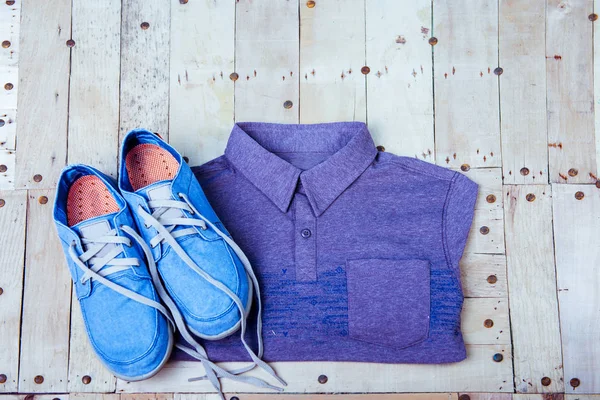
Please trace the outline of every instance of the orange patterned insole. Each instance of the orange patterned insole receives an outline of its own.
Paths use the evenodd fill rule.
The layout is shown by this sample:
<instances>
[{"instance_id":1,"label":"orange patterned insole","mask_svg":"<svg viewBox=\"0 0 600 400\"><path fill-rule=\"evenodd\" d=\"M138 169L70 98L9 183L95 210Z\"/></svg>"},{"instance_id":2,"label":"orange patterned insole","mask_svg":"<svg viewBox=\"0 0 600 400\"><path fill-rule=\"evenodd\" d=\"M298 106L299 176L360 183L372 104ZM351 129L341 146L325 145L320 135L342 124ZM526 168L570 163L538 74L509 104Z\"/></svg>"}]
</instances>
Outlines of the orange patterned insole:
<instances>
[{"instance_id":1,"label":"orange patterned insole","mask_svg":"<svg viewBox=\"0 0 600 400\"><path fill-rule=\"evenodd\" d=\"M139 144L129 151L125 161L130 183L135 191L156 182L166 180L172 180L175 176L179 168L179 164L172 154L156 145L152 144Z\"/></svg>"},{"instance_id":2,"label":"orange patterned insole","mask_svg":"<svg viewBox=\"0 0 600 400\"><path fill-rule=\"evenodd\" d=\"M96 176L91 175L87 175L77 179L70 187L67 198L67 222L69 226L73 226L85 220L119 211L119 207L115 200L102 180Z\"/></svg>"}]
</instances>

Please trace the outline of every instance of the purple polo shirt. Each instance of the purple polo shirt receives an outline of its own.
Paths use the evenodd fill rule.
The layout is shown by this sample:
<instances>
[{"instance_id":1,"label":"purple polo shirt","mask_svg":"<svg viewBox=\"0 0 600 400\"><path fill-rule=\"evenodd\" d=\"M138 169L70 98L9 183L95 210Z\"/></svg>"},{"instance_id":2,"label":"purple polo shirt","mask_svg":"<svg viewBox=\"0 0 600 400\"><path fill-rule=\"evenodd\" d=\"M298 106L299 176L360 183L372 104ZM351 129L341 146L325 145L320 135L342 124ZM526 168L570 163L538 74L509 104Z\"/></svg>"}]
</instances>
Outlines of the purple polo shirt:
<instances>
[{"instance_id":1,"label":"purple polo shirt","mask_svg":"<svg viewBox=\"0 0 600 400\"><path fill-rule=\"evenodd\" d=\"M257 123L239 123L234 126L224 155L193 170L218 216L253 264L262 289L265 361L351 361L401 363L443 363L460 361L466 357L460 326L460 315L463 299L460 281L459 263L471 224L478 186L462 174L415 159L378 152L364 122L347 122L311 125L292 125ZM224 340L205 343L209 356L216 361L249 359L236 334Z\"/></svg>"}]
</instances>

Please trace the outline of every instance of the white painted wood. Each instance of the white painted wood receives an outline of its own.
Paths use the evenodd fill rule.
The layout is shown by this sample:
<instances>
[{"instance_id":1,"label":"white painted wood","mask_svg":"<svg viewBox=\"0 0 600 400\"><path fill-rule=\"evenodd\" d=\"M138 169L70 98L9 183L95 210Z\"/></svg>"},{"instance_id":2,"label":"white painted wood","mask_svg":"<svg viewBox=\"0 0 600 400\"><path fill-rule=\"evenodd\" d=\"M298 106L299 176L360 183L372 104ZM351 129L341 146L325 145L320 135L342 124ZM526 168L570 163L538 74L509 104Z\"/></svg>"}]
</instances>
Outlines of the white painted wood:
<instances>
[{"instance_id":1,"label":"white painted wood","mask_svg":"<svg viewBox=\"0 0 600 400\"><path fill-rule=\"evenodd\" d=\"M451 0L453 1L433 2L434 28L433 34L439 41L434 47L435 122L436 164L459 168L463 163L475 167L497 167L501 165L499 122L498 78L494 73L498 60L498 2L489 1Z\"/></svg>"},{"instance_id":2,"label":"white painted wood","mask_svg":"<svg viewBox=\"0 0 600 400\"><path fill-rule=\"evenodd\" d=\"M3 349L0 353L0 374L5 375L6 382L0 385L0 392L18 392L19 349L21 322L21 313L25 242L25 222L27 202L27 191L5 191L0 193L0 241L4 249L11 249L0 252L0 322L0 336L3 342Z\"/></svg>"},{"instance_id":3,"label":"white painted wood","mask_svg":"<svg viewBox=\"0 0 600 400\"><path fill-rule=\"evenodd\" d=\"M433 91L432 70L432 49L428 42L431 36L432 6L431 0L421 0L406 2L390 0L366 0L366 49L367 65L370 69L367 79L368 118L370 130L377 145L383 145L387 151L402 155L411 156L434 162Z\"/></svg>"},{"instance_id":4,"label":"white painted wood","mask_svg":"<svg viewBox=\"0 0 600 400\"><path fill-rule=\"evenodd\" d=\"M19 122L17 129L18 145L16 178L15 187L20 188L53 188L66 160L67 142L67 119L70 49L65 45L71 34L71 0L57 0L33 3L27 2L22 4L19 59L19 88L20 94L18 98ZM41 180L33 178L37 175L41 176Z\"/></svg>"},{"instance_id":5,"label":"white painted wood","mask_svg":"<svg viewBox=\"0 0 600 400\"><path fill-rule=\"evenodd\" d=\"M321 395L291 394L274 394L270 393L252 394L247 394L243 393L243 400L458 400L457 393L421 393L383 394L325 394ZM174 400L220 400L219 394L183 393L174 393Z\"/></svg>"},{"instance_id":6,"label":"white painted wood","mask_svg":"<svg viewBox=\"0 0 600 400\"><path fill-rule=\"evenodd\" d=\"M460 262L463 291L465 297L507 297L506 258L504 254L484 254L469 253L464 254Z\"/></svg>"},{"instance_id":7,"label":"white painted wood","mask_svg":"<svg viewBox=\"0 0 600 400\"><path fill-rule=\"evenodd\" d=\"M121 49L120 130L120 136L123 137L129 130L141 127L160 134L164 139L168 139L169 85L169 47L170 25L170 2L163 0L129 0L122 3Z\"/></svg>"},{"instance_id":8,"label":"white painted wood","mask_svg":"<svg viewBox=\"0 0 600 400\"><path fill-rule=\"evenodd\" d=\"M546 105L545 14L546 0L519 1L515 0L502 0L499 4L499 58L503 73L499 79L500 85L502 156L502 165L505 184L548 183L548 163ZM524 167L530 172L525 174Z\"/></svg>"},{"instance_id":9,"label":"white painted wood","mask_svg":"<svg viewBox=\"0 0 600 400\"><path fill-rule=\"evenodd\" d=\"M110 393L104 394L102 393L70 393L70 400L120 400L120 394Z\"/></svg>"},{"instance_id":10,"label":"white painted wood","mask_svg":"<svg viewBox=\"0 0 600 400\"><path fill-rule=\"evenodd\" d=\"M72 33L75 45L72 49L70 92L68 150L68 162L89 164L116 178L119 119L120 36L121 20L121 2L117 0L110 0L99 2L92 0L74 1L72 13L73 14Z\"/></svg>"},{"instance_id":11,"label":"white painted wood","mask_svg":"<svg viewBox=\"0 0 600 400\"><path fill-rule=\"evenodd\" d=\"M28 400L32 398L27 396L33 396L33 399L38 400L69 400L70 395L66 394L38 394L34 395L16 394L9 395L0 395L0 399L5 400Z\"/></svg>"},{"instance_id":12,"label":"white painted wood","mask_svg":"<svg viewBox=\"0 0 600 400\"><path fill-rule=\"evenodd\" d=\"M0 42L2 42L0 49L0 79L2 86L9 82L15 86L12 90L1 90L0 95L0 149L15 149L16 114L17 102L19 43L20 21L20 16L21 2L15 2L15 4L0 7Z\"/></svg>"},{"instance_id":13,"label":"white painted wood","mask_svg":"<svg viewBox=\"0 0 600 400\"><path fill-rule=\"evenodd\" d=\"M600 32L600 28L597 23L593 23L593 58L593 66L594 82L593 86L594 92L594 133L599 132L595 136L596 150L597 170L595 176L600 176L600 157L600 112L596 112L600 106ZM593 0L594 4L593 7L597 14L600 9L600 0Z\"/></svg>"},{"instance_id":14,"label":"white painted wood","mask_svg":"<svg viewBox=\"0 0 600 400\"><path fill-rule=\"evenodd\" d=\"M465 298L463 305L461 327L465 343L474 344L511 344L511 339L509 317L508 299L502 298Z\"/></svg>"},{"instance_id":15,"label":"white painted wood","mask_svg":"<svg viewBox=\"0 0 600 400\"><path fill-rule=\"evenodd\" d=\"M55 191L47 190L29 190L28 203L25 275L23 304L19 385L19 392L63 393L67 391L71 286L71 280L58 237L53 227L52 212ZM35 376L43 377L43 383L35 383Z\"/></svg>"},{"instance_id":16,"label":"white painted wood","mask_svg":"<svg viewBox=\"0 0 600 400\"><path fill-rule=\"evenodd\" d=\"M583 183L596 181L589 174L595 175L597 171L594 130L593 69L592 24L587 18L593 11L593 0L564 1L560 0L548 0L546 15L547 106L550 176L550 181L560 183ZM577 176L569 175L569 170L577 170Z\"/></svg>"},{"instance_id":17,"label":"white painted wood","mask_svg":"<svg viewBox=\"0 0 600 400\"><path fill-rule=\"evenodd\" d=\"M557 301L552 228L552 199L550 185L513 185L504 187L505 195L506 246L513 343L513 352L515 371L515 385L518 393L551 393L564 391L560 332ZM544 377L551 378L551 385L544 386L541 382Z\"/></svg>"},{"instance_id":18,"label":"white painted wood","mask_svg":"<svg viewBox=\"0 0 600 400\"><path fill-rule=\"evenodd\" d=\"M5 190L14 189L14 185L16 166L16 155L14 150L0 149L0 170L5 172L0 172L0 190Z\"/></svg>"},{"instance_id":19,"label":"white painted wood","mask_svg":"<svg viewBox=\"0 0 600 400\"><path fill-rule=\"evenodd\" d=\"M512 400L513 398L513 394L509 393L459 393L459 397L464 394L468 395L470 400Z\"/></svg>"},{"instance_id":20,"label":"white painted wood","mask_svg":"<svg viewBox=\"0 0 600 400\"><path fill-rule=\"evenodd\" d=\"M467 345L467 359L459 363L434 365L416 364L335 363L331 362L272 363L273 368L289 383L284 392L294 393L379 392L485 391L512 392L512 368L510 360L510 345ZM212 392L212 386L207 382L188 382L188 378L202 374L202 367L197 362L174 362L169 364L154 377L142 382L128 382L117 380L117 391L133 392L140 391L167 392L171 391L186 392ZM228 392L262 392L263 390L250 386L223 380L223 391ZM320 384L317 379L320 374L328 375L328 383ZM492 357L497 353L503 354L504 358L502 362L493 362ZM227 368L240 367L241 363L222 363ZM250 375L257 375L257 371L252 371Z\"/></svg>"},{"instance_id":21,"label":"white painted wood","mask_svg":"<svg viewBox=\"0 0 600 400\"><path fill-rule=\"evenodd\" d=\"M169 400L173 399L174 395L173 393L137 393L133 394L121 394L121 400Z\"/></svg>"},{"instance_id":22,"label":"white painted wood","mask_svg":"<svg viewBox=\"0 0 600 400\"><path fill-rule=\"evenodd\" d=\"M234 120L234 82L229 78L234 69L235 15L235 1L192 1L182 4L177 0L171 0L170 100L170 114L169 123L170 143L189 159L190 165L199 165L222 154Z\"/></svg>"},{"instance_id":23,"label":"white painted wood","mask_svg":"<svg viewBox=\"0 0 600 400\"><path fill-rule=\"evenodd\" d=\"M360 71L365 64L365 0L327 0L314 3L300 2L300 123L307 123L350 121L366 121L366 78Z\"/></svg>"},{"instance_id":24,"label":"white painted wood","mask_svg":"<svg viewBox=\"0 0 600 400\"><path fill-rule=\"evenodd\" d=\"M600 395L592 395L594 394L586 395L574 395L570 394L572 395L566 395L565 398L567 400L598 400L600 399Z\"/></svg>"},{"instance_id":25,"label":"white painted wood","mask_svg":"<svg viewBox=\"0 0 600 400\"><path fill-rule=\"evenodd\" d=\"M236 25L235 68L239 77L235 84L235 118L236 122L247 121L299 123L299 27L298 2L289 0L272 2L245 0L236 1ZM284 108L285 101L292 101L291 108Z\"/></svg>"},{"instance_id":26,"label":"white painted wood","mask_svg":"<svg viewBox=\"0 0 600 400\"><path fill-rule=\"evenodd\" d=\"M600 359L598 355L600 351L600 320L598 316L600 277L598 270L600 263L600 248L597 241L600 236L600 192L594 185L552 185L556 267L560 322L562 339L565 391L569 393L600 393ZM574 389L569 383L574 378L579 379L580 385ZM582 196L581 200L576 199Z\"/></svg>"}]
</instances>

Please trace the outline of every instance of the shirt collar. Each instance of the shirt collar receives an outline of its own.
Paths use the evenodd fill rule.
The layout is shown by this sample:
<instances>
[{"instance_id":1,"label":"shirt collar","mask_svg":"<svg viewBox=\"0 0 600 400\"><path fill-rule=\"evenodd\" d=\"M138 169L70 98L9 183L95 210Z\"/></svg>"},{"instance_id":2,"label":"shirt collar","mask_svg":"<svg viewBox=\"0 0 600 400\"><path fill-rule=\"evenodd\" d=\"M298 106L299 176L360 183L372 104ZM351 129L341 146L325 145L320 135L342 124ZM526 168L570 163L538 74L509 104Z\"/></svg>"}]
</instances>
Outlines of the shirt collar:
<instances>
[{"instance_id":1,"label":"shirt collar","mask_svg":"<svg viewBox=\"0 0 600 400\"><path fill-rule=\"evenodd\" d=\"M303 125L260 123L237 123L232 130L225 152L226 159L283 212L287 212L299 180L302 185L315 214L319 216L357 179L372 162L377 154L377 150L365 124L361 122L334 123ZM304 171L275 154L285 152L323 152L331 154L327 159L313 167Z\"/></svg>"}]
</instances>

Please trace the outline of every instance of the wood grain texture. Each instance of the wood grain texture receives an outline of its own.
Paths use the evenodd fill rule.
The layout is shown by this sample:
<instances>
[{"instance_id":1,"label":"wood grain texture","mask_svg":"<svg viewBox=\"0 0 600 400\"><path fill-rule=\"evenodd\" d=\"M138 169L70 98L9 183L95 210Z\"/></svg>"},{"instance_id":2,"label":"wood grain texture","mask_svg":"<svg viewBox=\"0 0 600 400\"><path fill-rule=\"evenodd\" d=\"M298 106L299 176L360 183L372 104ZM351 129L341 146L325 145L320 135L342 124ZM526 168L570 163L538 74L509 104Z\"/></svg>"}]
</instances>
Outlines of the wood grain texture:
<instances>
[{"instance_id":1,"label":"wood grain texture","mask_svg":"<svg viewBox=\"0 0 600 400\"><path fill-rule=\"evenodd\" d=\"M461 327L465 343L472 344L511 344L511 339L509 317L508 299L504 298L466 298L463 304Z\"/></svg>"},{"instance_id":2,"label":"wood grain texture","mask_svg":"<svg viewBox=\"0 0 600 400\"><path fill-rule=\"evenodd\" d=\"M0 195L0 242L4 248L11 251L0 251L0 336L3 342L3 349L0 353L0 374L6 375L6 382L0 385L0 392L18 392L19 352L24 262L25 240L25 224L27 201L27 191L2 191Z\"/></svg>"},{"instance_id":3,"label":"wood grain texture","mask_svg":"<svg viewBox=\"0 0 600 400\"><path fill-rule=\"evenodd\" d=\"M15 149L16 120L18 75L19 43L20 21L20 15L21 3L16 1L14 5L0 7L0 36L2 43L2 47L0 47L0 74L2 87L7 83L12 83L15 87L11 90L0 90L0 150L5 149ZM0 174L0 185L2 185L3 180Z\"/></svg>"},{"instance_id":4,"label":"wood grain texture","mask_svg":"<svg viewBox=\"0 0 600 400\"><path fill-rule=\"evenodd\" d=\"M235 1L194 1L181 4L179 0L171 0L171 7L170 98L170 116L169 121L170 141L184 156L188 157L190 165L199 165L222 154L234 120L234 82L229 78L234 69L235 15Z\"/></svg>"},{"instance_id":5,"label":"wood grain texture","mask_svg":"<svg viewBox=\"0 0 600 400\"><path fill-rule=\"evenodd\" d=\"M299 4L295 1L281 1L271 2L244 0L238 0L236 6L235 70L239 77L235 84L235 118L236 122L247 121L299 123L299 117ZM289 101L288 108L283 106Z\"/></svg>"},{"instance_id":6,"label":"wood grain texture","mask_svg":"<svg viewBox=\"0 0 600 400\"><path fill-rule=\"evenodd\" d=\"M546 47L548 143L550 174L550 181L558 183L583 183L596 181L589 175L597 173L594 127L592 25L587 17L593 12L593 0L564 1L560 0L547 0ZM577 174L568 173L576 170Z\"/></svg>"},{"instance_id":7,"label":"wood grain texture","mask_svg":"<svg viewBox=\"0 0 600 400\"><path fill-rule=\"evenodd\" d=\"M557 301L552 228L552 205L551 188L547 185L513 185L504 187L505 195L506 246L513 341L513 353L515 369L515 384L517 392L526 393L551 393L564 391L560 332ZM550 378L552 382L548 386L541 385L542 378Z\"/></svg>"},{"instance_id":8,"label":"wood grain texture","mask_svg":"<svg viewBox=\"0 0 600 400\"><path fill-rule=\"evenodd\" d=\"M16 165L16 155L14 150L0 149L0 170L3 170L5 172L0 172L0 190L7 190L14 189L14 185Z\"/></svg>"},{"instance_id":9,"label":"wood grain texture","mask_svg":"<svg viewBox=\"0 0 600 400\"><path fill-rule=\"evenodd\" d=\"M274 368L288 383L285 391L290 393L383 392L489 391L508 392L513 391L510 346L504 345L467 345L467 359L459 363L435 365L413 364L338 363L331 362L271 363ZM131 392L142 391L171 392L212 392L212 386L207 382L188 382L188 378L202 374L202 367L196 362L174 362L169 364L154 377L142 382L128 382L117 380L117 391ZM254 387L229 381L223 379L223 391L228 392L263 391ZM494 362L492 358L497 352L504 356L503 362ZM328 377L327 384L320 384L317 379L322 373ZM240 367L241 363L223 363L226 368ZM258 371L252 371L250 375L256 375Z\"/></svg>"},{"instance_id":10,"label":"wood grain texture","mask_svg":"<svg viewBox=\"0 0 600 400\"><path fill-rule=\"evenodd\" d=\"M505 184L548 183L548 173L547 125L546 116L546 99L545 18L546 0L521 1L517 0L502 0L499 7L499 64L503 69L503 73L500 77L500 98L503 177Z\"/></svg>"},{"instance_id":11,"label":"wood grain texture","mask_svg":"<svg viewBox=\"0 0 600 400\"><path fill-rule=\"evenodd\" d=\"M164 139L168 140L169 110L169 62L170 2L162 0L130 0L122 3L121 49L120 130L121 139L129 130L141 127L160 134Z\"/></svg>"},{"instance_id":12,"label":"wood grain texture","mask_svg":"<svg viewBox=\"0 0 600 400\"><path fill-rule=\"evenodd\" d=\"M67 119L70 49L65 45L71 34L71 0L55 0L23 4L21 19L19 69L19 93L18 102L19 122L17 126L18 146L21 151L17 153L15 187L20 188L51 188L55 186L60 172L66 161L67 143Z\"/></svg>"},{"instance_id":13,"label":"wood grain texture","mask_svg":"<svg viewBox=\"0 0 600 400\"><path fill-rule=\"evenodd\" d=\"M552 186L556 268L559 308L563 355L565 389L566 393L600 393L600 358L596 355L600 354L600 320L598 316L600 277L598 266L600 262L600 248L597 244L597 240L600 235L600 191L593 185L562 185L556 184ZM581 384L575 388L568 383L576 377Z\"/></svg>"},{"instance_id":14,"label":"wood grain texture","mask_svg":"<svg viewBox=\"0 0 600 400\"><path fill-rule=\"evenodd\" d=\"M507 297L506 256L502 254L484 254L468 253L463 255L460 263L463 292L465 297Z\"/></svg>"},{"instance_id":15,"label":"wood grain texture","mask_svg":"<svg viewBox=\"0 0 600 400\"><path fill-rule=\"evenodd\" d=\"M69 116L68 163L87 163L116 178L117 174L117 155L119 124L120 37L121 21L121 2L117 0L110 0L99 2L92 0L81 0L73 3L73 13L72 35L76 45L72 49Z\"/></svg>"},{"instance_id":16,"label":"wood grain texture","mask_svg":"<svg viewBox=\"0 0 600 400\"><path fill-rule=\"evenodd\" d=\"M431 35L432 13L432 0L422 0L402 2L390 0L366 0L366 64L370 69L367 79L367 90L369 127L377 145L383 145L387 151L434 162L435 158L433 106L432 49L428 42Z\"/></svg>"},{"instance_id":17,"label":"wood grain texture","mask_svg":"<svg viewBox=\"0 0 600 400\"><path fill-rule=\"evenodd\" d=\"M321 395L291 394L272 394L263 393L259 394L243 394L243 400L457 400L457 393L425 393L381 394L325 394ZM174 393L174 400L220 400L220 397L216 394L184 393Z\"/></svg>"},{"instance_id":18,"label":"wood grain texture","mask_svg":"<svg viewBox=\"0 0 600 400\"><path fill-rule=\"evenodd\" d=\"M434 2L434 35L439 41L434 47L435 122L436 138L436 164L457 168L464 164L474 167L501 167L499 121L498 78L494 71L498 63L498 2L474 2L467 0L452 0L441 2Z\"/></svg>"},{"instance_id":19,"label":"wood grain texture","mask_svg":"<svg viewBox=\"0 0 600 400\"><path fill-rule=\"evenodd\" d=\"M52 213L52 205L54 201L54 191L46 190L30 190L28 196L28 204L25 270L21 342L21 352L19 378L19 392L63 393L67 391L68 369L71 280L58 237L53 228ZM43 377L43 383L35 383L35 376Z\"/></svg>"},{"instance_id":20,"label":"wood grain texture","mask_svg":"<svg viewBox=\"0 0 600 400\"><path fill-rule=\"evenodd\" d=\"M360 71L365 64L365 0L329 0L319 2L313 7L308 7L306 2L300 3L300 123L310 123L348 121L366 121L366 78Z\"/></svg>"},{"instance_id":21,"label":"wood grain texture","mask_svg":"<svg viewBox=\"0 0 600 400\"><path fill-rule=\"evenodd\" d=\"M120 400L121 397L120 394L110 393L70 393L70 400Z\"/></svg>"}]
</instances>

